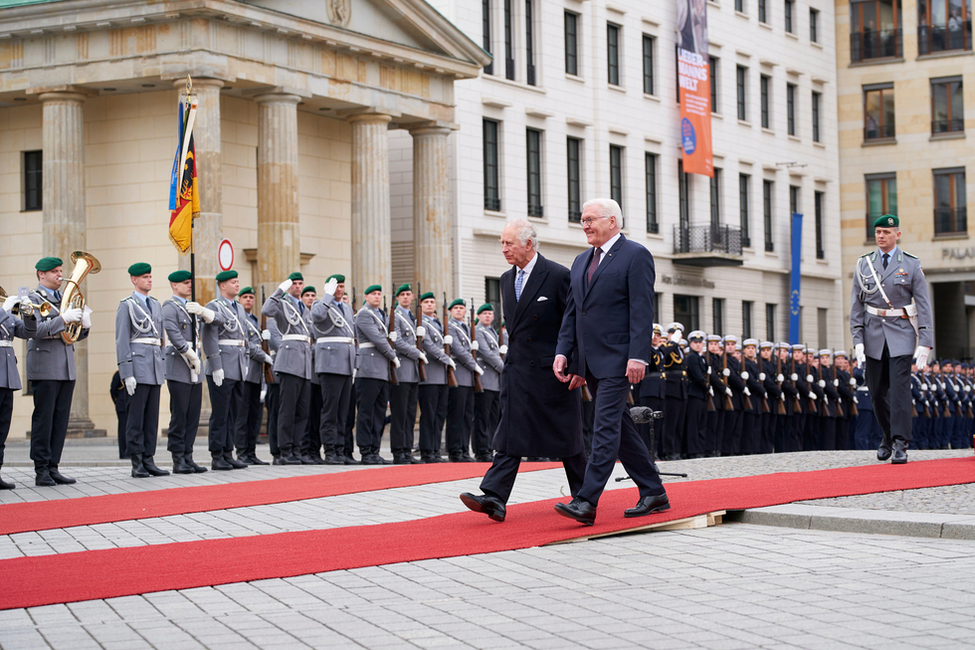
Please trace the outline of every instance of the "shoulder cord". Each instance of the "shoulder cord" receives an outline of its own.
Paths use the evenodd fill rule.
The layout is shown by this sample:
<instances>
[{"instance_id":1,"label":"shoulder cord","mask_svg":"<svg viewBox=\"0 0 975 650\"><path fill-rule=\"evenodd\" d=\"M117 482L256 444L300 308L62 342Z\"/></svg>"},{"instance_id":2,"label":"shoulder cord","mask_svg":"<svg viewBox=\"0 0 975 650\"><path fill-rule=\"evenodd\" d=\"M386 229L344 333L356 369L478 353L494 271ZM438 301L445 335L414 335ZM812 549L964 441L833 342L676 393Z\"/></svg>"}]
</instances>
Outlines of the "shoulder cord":
<instances>
[{"instance_id":1,"label":"shoulder cord","mask_svg":"<svg viewBox=\"0 0 975 650\"><path fill-rule=\"evenodd\" d=\"M234 309L233 311L219 300L216 300L215 303L218 308L234 320L222 326L225 331L230 332L236 332L240 330L240 322Z\"/></svg>"},{"instance_id":2,"label":"shoulder cord","mask_svg":"<svg viewBox=\"0 0 975 650\"><path fill-rule=\"evenodd\" d=\"M297 308L288 300L283 295L281 300L285 308L284 310L286 319L290 326L294 326L301 325L306 335L309 335L308 327Z\"/></svg>"},{"instance_id":3,"label":"shoulder cord","mask_svg":"<svg viewBox=\"0 0 975 650\"><path fill-rule=\"evenodd\" d=\"M130 317L130 321L132 325L139 334L146 334L151 331L158 339L159 335L152 318L141 306L136 304L136 300L130 296L123 301L126 302ZM136 309L141 313L136 315Z\"/></svg>"},{"instance_id":4,"label":"shoulder cord","mask_svg":"<svg viewBox=\"0 0 975 650\"><path fill-rule=\"evenodd\" d=\"M416 332L412 325L407 318L403 316L400 312L394 311L395 316L398 320L402 321L410 332L415 336Z\"/></svg>"},{"instance_id":5,"label":"shoulder cord","mask_svg":"<svg viewBox=\"0 0 975 650\"><path fill-rule=\"evenodd\" d=\"M359 311L360 315L364 311L374 318L379 324L382 332L388 336L388 332L385 324L382 318L371 309L367 306L363 306Z\"/></svg>"}]
</instances>

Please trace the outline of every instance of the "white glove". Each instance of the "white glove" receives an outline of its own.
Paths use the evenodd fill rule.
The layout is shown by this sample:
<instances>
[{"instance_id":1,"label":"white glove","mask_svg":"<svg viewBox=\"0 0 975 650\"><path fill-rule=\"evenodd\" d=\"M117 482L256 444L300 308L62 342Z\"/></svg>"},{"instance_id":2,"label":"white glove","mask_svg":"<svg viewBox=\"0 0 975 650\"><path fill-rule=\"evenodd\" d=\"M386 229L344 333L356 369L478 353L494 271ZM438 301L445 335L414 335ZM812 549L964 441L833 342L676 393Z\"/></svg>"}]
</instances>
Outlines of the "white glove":
<instances>
[{"instance_id":1,"label":"white glove","mask_svg":"<svg viewBox=\"0 0 975 650\"><path fill-rule=\"evenodd\" d=\"M91 321L90 317L91 311L86 307L82 316L81 323L83 329L91 329Z\"/></svg>"},{"instance_id":2,"label":"white glove","mask_svg":"<svg viewBox=\"0 0 975 650\"><path fill-rule=\"evenodd\" d=\"M326 282L323 290L325 294L329 295L334 296L336 288L338 283L336 279L333 278Z\"/></svg>"},{"instance_id":3,"label":"white glove","mask_svg":"<svg viewBox=\"0 0 975 650\"><path fill-rule=\"evenodd\" d=\"M424 352L421 351L419 354L419 360L423 362L425 364L429 363L428 359Z\"/></svg>"},{"instance_id":4,"label":"white glove","mask_svg":"<svg viewBox=\"0 0 975 650\"><path fill-rule=\"evenodd\" d=\"M453 369L456 369L456 363L452 358L448 358L447 363L446 365Z\"/></svg>"},{"instance_id":5,"label":"white glove","mask_svg":"<svg viewBox=\"0 0 975 650\"><path fill-rule=\"evenodd\" d=\"M18 295L13 295L7 297L3 304L3 310L11 314L13 307L20 303L20 299Z\"/></svg>"},{"instance_id":6,"label":"white glove","mask_svg":"<svg viewBox=\"0 0 975 650\"><path fill-rule=\"evenodd\" d=\"M388 334L388 338L390 342L395 342L398 338L398 333L395 331L393 331Z\"/></svg>"},{"instance_id":7,"label":"white glove","mask_svg":"<svg viewBox=\"0 0 975 650\"><path fill-rule=\"evenodd\" d=\"M499 353L503 355L507 353L508 349L508 347L506 344L502 344L499 348Z\"/></svg>"},{"instance_id":8,"label":"white glove","mask_svg":"<svg viewBox=\"0 0 975 650\"><path fill-rule=\"evenodd\" d=\"M480 376L484 374L484 371L482 367L475 363L475 372Z\"/></svg>"},{"instance_id":9,"label":"white glove","mask_svg":"<svg viewBox=\"0 0 975 650\"><path fill-rule=\"evenodd\" d=\"M671 335L670 340L674 343L679 343L682 337L682 334L680 330L675 330L673 334Z\"/></svg>"},{"instance_id":10,"label":"white glove","mask_svg":"<svg viewBox=\"0 0 975 650\"><path fill-rule=\"evenodd\" d=\"M742 380L748 380L749 376L749 374L747 371L743 371L742 373L741 371L741 376Z\"/></svg>"},{"instance_id":11,"label":"white glove","mask_svg":"<svg viewBox=\"0 0 975 650\"><path fill-rule=\"evenodd\" d=\"M424 338L426 333L425 330L424 326L420 325L416 327L416 334L417 338Z\"/></svg>"},{"instance_id":12,"label":"white glove","mask_svg":"<svg viewBox=\"0 0 975 650\"><path fill-rule=\"evenodd\" d=\"M710 365L706 367L708 368L707 369L706 374L709 375L711 375L712 371L712 369Z\"/></svg>"},{"instance_id":13,"label":"white glove","mask_svg":"<svg viewBox=\"0 0 975 650\"><path fill-rule=\"evenodd\" d=\"M922 384L921 385L921 390L924 391L928 390L928 384L924 383Z\"/></svg>"},{"instance_id":14,"label":"white glove","mask_svg":"<svg viewBox=\"0 0 975 650\"><path fill-rule=\"evenodd\" d=\"M856 396L853 397L853 402L856 404L858 404L858 400Z\"/></svg>"},{"instance_id":15,"label":"white glove","mask_svg":"<svg viewBox=\"0 0 975 650\"><path fill-rule=\"evenodd\" d=\"M944 382L940 382L940 387L943 392L946 388L946 383Z\"/></svg>"},{"instance_id":16,"label":"white glove","mask_svg":"<svg viewBox=\"0 0 975 650\"><path fill-rule=\"evenodd\" d=\"M838 379L834 379L833 382L834 387L838 387L839 385L839 381Z\"/></svg>"},{"instance_id":17,"label":"white glove","mask_svg":"<svg viewBox=\"0 0 975 650\"><path fill-rule=\"evenodd\" d=\"M710 396L714 396L714 392L713 387L709 386L709 387L708 391Z\"/></svg>"},{"instance_id":18,"label":"white glove","mask_svg":"<svg viewBox=\"0 0 975 650\"><path fill-rule=\"evenodd\" d=\"M261 333L261 339L265 341L269 341L271 338L271 333L268 329L264 329Z\"/></svg>"},{"instance_id":19,"label":"white glove","mask_svg":"<svg viewBox=\"0 0 975 650\"><path fill-rule=\"evenodd\" d=\"M263 353L263 355L262 362L266 364L272 364L273 366L273 361L272 357L268 354L267 353Z\"/></svg>"},{"instance_id":20,"label":"white glove","mask_svg":"<svg viewBox=\"0 0 975 650\"><path fill-rule=\"evenodd\" d=\"M729 396L733 396L733 392L730 388L726 388L726 394Z\"/></svg>"},{"instance_id":21,"label":"white glove","mask_svg":"<svg viewBox=\"0 0 975 650\"><path fill-rule=\"evenodd\" d=\"M792 373L790 376L790 380L794 382L798 380L798 376L796 373Z\"/></svg>"},{"instance_id":22,"label":"white glove","mask_svg":"<svg viewBox=\"0 0 975 650\"><path fill-rule=\"evenodd\" d=\"M850 377L849 383L851 386L855 386L856 384L856 382L855 378Z\"/></svg>"},{"instance_id":23,"label":"white glove","mask_svg":"<svg viewBox=\"0 0 975 650\"><path fill-rule=\"evenodd\" d=\"M810 391L809 396L812 400L816 400L817 399L817 395L815 393L811 392Z\"/></svg>"},{"instance_id":24,"label":"white glove","mask_svg":"<svg viewBox=\"0 0 975 650\"><path fill-rule=\"evenodd\" d=\"M964 391L966 392L970 392L971 390L971 386L967 385L964 387Z\"/></svg>"},{"instance_id":25,"label":"white glove","mask_svg":"<svg viewBox=\"0 0 975 650\"><path fill-rule=\"evenodd\" d=\"M290 278L287 279L279 285L279 289L284 293L288 293L287 292L293 284L293 282Z\"/></svg>"},{"instance_id":26,"label":"white glove","mask_svg":"<svg viewBox=\"0 0 975 650\"><path fill-rule=\"evenodd\" d=\"M919 370L923 372L926 368L929 354L930 354L931 348L924 346L918 346L918 347L915 353L917 360L916 364Z\"/></svg>"},{"instance_id":27,"label":"white glove","mask_svg":"<svg viewBox=\"0 0 975 650\"><path fill-rule=\"evenodd\" d=\"M453 340L452 336L448 334L443 337L443 343L446 345L451 345L453 341Z\"/></svg>"},{"instance_id":28,"label":"white glove","mask_svg":"<svg viewBox=\"0 0 975 650\"><path fill-rule=\"evenodd\" d=\"M401 363L398 357L394 357L392 361L394 365L395 368L398 369L401 367Z\"/></svg>"},{"instance_id":29,"label":"white glove","mask_svg":"<svg viewBox=\"0 0 975 650\"><path fill-rule=\"evenodd\" d=\"M722 371L722 375L725 377L729 377L731 372L729 368L724 368Z\"/></svg>"},{"instance_id":30,"label":"white glove","mask_svg":"<svg viewBox=\"0 0 975 650\"><path fill-rule=\"evenodd\" d=\"M472 340L474 341L471 341L471 350L474 351L478 351L479 349L479 344L476 340Z\"/></svg>"},{"instance_id":31,"label":"white glove","mask_svg":"<svg viewBox=\"0 0 975 650\"><path fill-rule=\"evenodd\" d=\"M60 313L62 318L65 323L79 323L83 317L83 311L79 308L70 308Z\"/></svg>"},{"instance_id":32,"label":"white glove","mask_svg":"<svg viewBox=\"0 0 975 650\"><path fill-rule=\"evenodd\" d=\"M266 387L262 389L260 393L260 401L262 404L265 400L267 390Z\"/></svg>"},{"instance_id":33,"label":"white glove","mask_svg":"<svg viewBox=\"0 0 975 650\"><path fill-rule=\"evenodd\" d=\"M776 377L776 381L779 383L783 382L784 381L784 377L783 374L779 373Z\"/></svg>"},{"instance_id":34,"label":"white glove","mask_svg":"<svg viewBox=\"0 0 975 650\"><path fill-rule=\"evenodd\" d=\"M201 373L201 364L200 359L196 352L191 348L187 348L187 350L181 354L189 363L191 370L198 375Z\"/></svg>"},{"instance_id":35,"label":"white glove","mask_svg":"<svg viewBox=\"0 0 975 650\"><path fill-rule=\"evenodd\" d=\"M222 386L224 379L225 373L223 369L218 369L213 371L212 376L214 384L218 387Z\"/></svg>"},{"instance_id":36,"label":"white glove","mask_svg":"<svg viewBox=\"0 0 975 650\"><path fill-rule=\"evenodd\" d=\"M811 374L807 374L807 375L805 379L808 384L812 384L814 380L813 381L813 377Z\"/></svg>"},{"instance_id":37,"label":"white glove","mask_svg":"<svg viewBox=\"0 0 975 650\"><path fill-rule=\"evenodd\" d=\"M855 356L859 364L862 366L865 364L866 358L864 350L864 345L861 343L855 345L854 350Z\"/></svg>"},{"instance_id":38,"label":"white glove","mask_svg":"<svg viewBox=\"0 0 975 650\"><path fill-rule=\"evenodd\" d=\"M215 317L215 312L195 302L191 301L186 303L186 309L188 313L201 316L206 323L212 323Z\"/></svg>"},{"instance_id":39,"label":"white glove","mask_svg":"<svg viewBox=\"0 0 975 650\"><path fill-rule=\"evenodd\" d=\"M126 391L129 396L134 395L137 385L137 380L133 377L128 377L123 380Z\"/></svg>"},{"instance_id":40,"label":"white glove","mask_svg":"<svg viewBox=\"0 0 975 650\"><path fill-rule=\"evenodd\" d=\"M825 388L826 384L825 380L819 380L817 383L820 388Z\"/></svg>"},{"instance_id":41,"label":"white glove","mask_svg":"<svg viewBox=\"0 0 975 650\"><path fill-rule=\"evenodd\" d=\"M758 376L759 381L763 381L767 378L766 377L765 373L759 373L759 378Z\"/></svg>"},{"instance_id":42,"label":"white glove","mask_svg":"<svg viewBox=\"0 0 975 650\"><path fill-rule=\"evenodd\" d=\"M743 390L744 395L749 396L751 395L750 391L747 386L746 388L745 386L744 392Z\"/></svg>"}]
</instances>

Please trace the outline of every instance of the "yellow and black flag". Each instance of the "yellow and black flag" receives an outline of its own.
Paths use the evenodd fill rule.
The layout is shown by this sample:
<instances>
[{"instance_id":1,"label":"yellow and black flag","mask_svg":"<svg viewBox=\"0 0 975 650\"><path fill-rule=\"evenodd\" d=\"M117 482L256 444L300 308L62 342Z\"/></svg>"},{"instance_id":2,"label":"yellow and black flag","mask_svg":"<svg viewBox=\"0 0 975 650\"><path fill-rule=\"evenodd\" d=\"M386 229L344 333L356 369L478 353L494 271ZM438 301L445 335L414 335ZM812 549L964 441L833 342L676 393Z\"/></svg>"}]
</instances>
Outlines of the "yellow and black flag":
<instances>
[{"instance_id":1,"label":"yellow and black flag","mask_svg":"<svg viewBox=\"0 0 975 650\"><path fill-rule=\"evenodd\" d=\"M192 245L192 220L200 215L200 207L194 146L192 132L197 106L197 99L193 96L189 99L180 100L179 109L179 145L175 156L170 188L169 207L171 211L169 230L170 239L181 253L186 253Z\"/></svg>"}]
</instances>

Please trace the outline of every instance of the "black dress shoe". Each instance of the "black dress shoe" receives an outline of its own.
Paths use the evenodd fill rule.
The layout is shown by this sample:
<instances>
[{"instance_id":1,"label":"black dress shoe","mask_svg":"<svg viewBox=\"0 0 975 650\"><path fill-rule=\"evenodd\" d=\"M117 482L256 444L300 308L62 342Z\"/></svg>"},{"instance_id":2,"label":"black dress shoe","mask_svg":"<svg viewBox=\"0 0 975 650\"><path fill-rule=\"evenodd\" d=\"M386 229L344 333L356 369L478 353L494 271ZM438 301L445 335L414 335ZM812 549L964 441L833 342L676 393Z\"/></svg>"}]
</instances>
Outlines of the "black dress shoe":
<instances>
[{"instance_id":1,"label":"black dress shoe","mask_svg":"<svg viewBox=\"0 0 975 650\"><path fill-rule=\"evenodd\" d=\"M420 462L425 464L438 463L442 463L443 459L439 455L431 454L425 454L421 456Z\"/></svg>"},{"instance_id":2,"label":"black dress shoe","mask_svg":"<svg viewBox=\"0 0 975 650\"><path fill-rule=\"evenodd\" d=\"M56 484L65 485L75 484L77 482L76 479L64 476L59 472L57 467L48 467L50 477L54 480Z\"/></svg>"},{"instance_id":3,"label":"black dress shoe","mask_svg":"<svg viewBox=\"0 0 975 650\"><path fill-rule=\"evenodd\" d=\"M15 484L3 481L4 480L0 479L0 490L12 490L16 488Z\"/></svg>"},{"instance_id":4,"label":"black dress shoe","mask_svg":"<svg viewBox=\"0 0 975 650\"><path fill-rule=\"evenodd\" d=\"M490 463L493 462L493 456L487 455L477 455L475 458L476 462L486 462Z\"/></svg>"},{"instance_id":5,"label":"black dress shoe","mask_svg":"<svg viewBox=\"0 0 975 650\"><path fill-rule=\"evenodd\" d=\"M230 452L225 452L223 455L224 461L231 466L232 469L243 469L249 467L246 463L241 462L234 458Z\"/></svg>"},{"instance_id":6,"label":"black dress shoe","mask_svg":"<svg viewBox=\"0 0 975 650\"><path fill-rule=\"evenodd\" d=\"M247 461L249 465L267 466L269 464L256 456L256 453L252 453L247 456Z\"/></svg>"},{"instance_id":7,"label":"black dress shoe","mask_svg":"<svg viewBox=\"0 0 975 650\"><path fill-rule=\"evenodd\" d=\"M356 460L351 454L346 454L342 457L345 465L359 465L360 461Z\"/></svg>"},{"instance_id":8,"label":"black dress shoe","mask_svg":"<svg viewBox=\"0 0 975 650\"><path fill-rule=\"evenodd\" d=\"M391 464L391 461L383 458L377 453L367 455L363 456L361 464L366 465L382 465Z\"/></svg>"},{"instance_id":9,"label":"black dress shoe","mask_svg":"<svg viewBox=\"0 0 975 650\"><path fill-rule=\"evenodd\" d=\"M131 457L131 466L132 464L131 475L134 478L147 478L151 476L144 465L143 459L141 454L133 454Z\"/></svg>"},{"instance_id":10,"label":"black dress shoe","mask_svg":"<svg viewBox=\"0 0 975 650\"><path fill-rule=\"evenodd\" d=\"M145 469L151 476L155 476L157 477L170 475L170 472L162 469L155 465L153 457L149 456L143 456L143 465Z\"/></svg>"},{"instance_id":11,"label":"black dress shoe","mask_svg":"<svg viewBox=\"0 0 975 650\"><path fill-rule=\"evenodd\" d=\"M192 468L194 472L199 473L204 473L209 470L205 466L201 466L195 463L193 459L191 454L187 454L183 457L187 465Z\"/></svg>"},{"instance_id":12,"label":"black dress shoe","mask_svg":"<svg viewBox=\"0 0 975 650\"><path fill-rule=\"evenodd\" d=\"M213 470L222 471L229 471L235 468L221 455L213 455L211 466Z\"/></svg>"},{"instance_id":13,"label":"black dress shoe","mask_svg":"<svg viewBox=\"0 0 975 650\"><path fill-rule=\"evenodd\" d=\"M325 460L321 456L317 454L312 454L308 456L311 460L313 464L318 465L322 465L326 464Z\"/></svg>"},{"instance_id":14,"label":"black dress shoe","mask_svg":"<svg viewBox=\"0 0 975 650\"><path fill-rule=\"evenodd\" d=\"M271 464L276 466L280 465L284 465L286 464L281 456L280 455L278 456L274 456L273 455Z\"/></svg>"},{"instance_id":15,"label":"black dress shoe","mask_svg":"<svg viewBox=\"0 0 975 650\"><path fill-rule=\"evenodd\" d=\"M297 457L293 455L282 455L280 464L285 465L301 465L302 461Z\"/></svg>"},{"instance_id":16,"label":"black dress shoe","mask_svg":"<svg viewBox=\"0 0 975 650\"><path fill-rule=\"evenodd\" d=\"M670 509L669 499L666 493L655 496L646 496L639 499L635 507L624 511L624 516L628 518L645 516L653 513Z\"/></svg>"},{"instance_id":17,"label":"black dress shoe","mask_svg":"<svg viewBox=\"0 0 975 650\"><path fill-rule=\"evenodd\" d=\"M886 443L882 443L878 448L877 455L877 459L880 461L886 461L891 458L892 452L891 447Z\"/></svg>"},{"instance_id":18,"label":"black dress shoe","mask_svg":"<svg viewBox=\"0 0 975 650\"><path fill-rule=\"evenodd\" d=\"M393 464L399 465L406 464L410 464L410 461L405 454L400 453L395 455L394 453Z\"/></svg>"},{"instance_id":19,"label":"black dress shoe","mask_svg":"<svg viewBox=\"0 0 975 650\"><path fill-rule=\"evenodd\" d=\"M574 519L578 522L588 526L594 525L596 513L596 508L583 499L574 497L569 504L559 503L555 504L555 508L558 513L566 517Z\"/></svg>"},{"instance_id":20,"label":"black dress shoe","mask_svg":"<svg viewBox=\"0 0 975 650\"><path fill-rule=\"evenodd\" d=\"M326 455L324 462L327 465L345 465L344 457L331 453Z\"/></svg>"},{"instance_id":21,"label":"black dress shoe","mask_svg":"<svg viewBox=\"0 0 975 650\"><path fill-rule=\"evenodd\" d=\"M472 511L480 513L487 514L490 519L499 522L504 522L506 514L506 505L496 498L488 495L476 495L464 492L460 496L461 501Z\"/></svg>"},{"instance_id":22,"label":"black dress shoe","mask_svg":"<svg viewBox=\"0 0 975 650\"><path fill-rule=\"evenodd\" d=\"M35 486L43 486L47 487L56 485L55 481L50 475L49 471L46 467L41 469L36 469Z\"/></svg>"},{"instance_id":23,"label":"black dress shoe","mask_svg":"<svg viewBox=\"0 0 975 650\"><path fill-rule=\"evenodd\" d=\"M895 439L893 445L893 449L891 463L894 464L906 464L908 461L907 450L907 442L900 439Z\"/></svg>"},{"instance_id":24,"label":"black dress shoe","mask_svg":"<svg viewBox=\"0 0 975 650\"><path fill-rule=\"evenodd\" d=\"M299 460L301 464L311 465L316 464L312 457L302 454L294 456Z\"/></svg>"}]
</instances>

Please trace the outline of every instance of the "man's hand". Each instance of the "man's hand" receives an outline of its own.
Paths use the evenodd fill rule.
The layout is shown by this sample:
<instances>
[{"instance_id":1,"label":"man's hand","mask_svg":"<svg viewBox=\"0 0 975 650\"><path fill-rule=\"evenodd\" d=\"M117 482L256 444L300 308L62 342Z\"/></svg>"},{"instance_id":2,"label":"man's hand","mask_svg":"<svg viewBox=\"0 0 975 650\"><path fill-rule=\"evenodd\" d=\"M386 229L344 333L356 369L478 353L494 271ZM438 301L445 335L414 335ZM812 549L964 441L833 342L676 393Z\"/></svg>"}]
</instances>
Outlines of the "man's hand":
<instances>
[{"instance_id":1,"label":"man's hand","mask_svg":"<svg viewBox=\"0 0 975 650\"><path fill-rule=\"evenodd\" d=\"M729 377L731 373L731 370L728 368L724 368L722 371L722 375L725 377Z\"/></svg>"},{"instance_id":2,"label":"man's hand","mask_svg":"<svg viewBox=\"0 0 975 650\"><path fill-rule=\"evenodd\" d=\"M392 331L388 333L388 338L390 342L395 342L398 338L398 334L396 331Z\"/></svg>"},{"instance_id":3,"label":"man's hand","mask_svg":"<svg viewBox=\"0 0 975 650\"><path fill-rule=\"evenodd\" d=\"M760 372L758 377L759 381L765 382L763 381L767 378L766 377L765 373L761 372Z\"/></svg>"},{"instance_id":4,"label":"man's hand","mask_svg":"<svg viewBox=\"0 0 975 650\"><path fill-rule=\"evenodd\" d=\"M923 372L926 368L928 364L928 357L932 348L924 346L918 346L914 356L917 358L916 364L918 369Z\"/></svg>"},{"instance_id":5,"label":"man's hand","mask_svg":"<svg viewBox=\"0 0 975 650\"><path fill-rule=\"evenodd\" d=\"M425 353L421 351L420 353L419 351L419 360L423 362L424 364L428 364L429 362L427 357Z\"/></svg>"},{"instance_id":6,"label":"man's hand","mask_svg":"<svg viewBox=\"0 0 975 650\"><path fill-rule=\"evenodd\" d=\"M499 353L503 355L505 355L506 354L508 350L508 346L506 344L502 344L499 348Z\"/></svg>"},{"instance_id":7,"label":"man's hand","mask_svg":"<svg viewBox=\"0 0 975 650\"><path fill-rule=\"evenodd\" d=\"M631 384L639 384L644 378L646 370L646 366L638 360L633 359L629 359L627 365L626 376L630 383Z\"/></svg>"},{"instance_id":8,"label":"man's hand","mask_svg":"<svg viewBox=\"0 0 975 650\"><path fill-rule=\"evenodd\" d=\"M779 373L776 377L776 381L781 384L784 380L784 378L783 374Z\"/></svg>"},{"instance_id":9,"label":"man's hand","mask_svg":"<svg viewBox=\"0 0 975 650\"><path fill-rule=\"evenodd\" d=\"M137 385L137 380L133 377L126 377L123 381L127 394L130 396L134 395Z\"/></svg>"},{"instance_id":10,"label":"man's hand","mask_svg":"<svg viewBox=\"0 0 975 650\"><path fill-rule=\"evenodd\" d=\"M484 372L483 368L479 365L475 363L475 372L476 372L478 376L480 376L484 374Z\"/></svg>"},{"instance_id":11,"label":"man's hand","mask_svg":"<svg viewBox=\"0 0 975 650\"><path fill-rule=\"evenodd\" d=\"M262 353L262 362L266 364L273 365L273 360L271 356L270 355L266 353Z\"/></svg>"},{"instance_id":12,"label":"man's hand","mask_svg":"<svg viewBox=\"0 0 975 650\"><path fill-rule=\"evenodd\" d=\"M86 306L83 313L81 321L82 327L84 329L91 329L91 323L90 314L92 313L90 309Z\"/></svg>"},{"instance_id":13,"label":"man's hand","mask_svg":"<svg viewBox=\"0 0 975 650\"><path fill-rule=\"evenodd\" d=\"M293 284L293 282L290 278L287 279L279 285L279 289L284 293L288 293L287 292Z\"/></svg>"},{"instance_id":14,"label":"man's hand","mask_svg":"<svg viewBox=\"0 0 975 650\"><path fill-rule=\"evenodd\" d=\"M263 329L261 335L262 340L267 341L271 340L271 332L267 329Z\"/></svg>"},{"instance_id":15,"label":"man's hand","mask_svg":"<svg viewBox=\"0 0 975 650\"><path fill-rule=\"evenodd\" d=\"M864 349L864 345L861 343L855 345L854 350L856 359L858 363L861 367L865 365L866 359Z\"/></svg>"},{"instance_id":16,"label":"man's hand","mask_svg":"<svg viewBox=\"0 0 975 650\"><path fill-rule=\"evenodd\" d=\"M198 375L201 373L201 362L199 357L195 351L191 348L187 348L187 350L181 354L189 363L191 370Z\"/></svg>"},{"instance_id":17,"label":"man's hand","mask_svg":"<svg viewBox=\"0 0 975 650\"><path fill-rule=\"evenodd\" d=\"M452 369L456 369L456 363L454 359L448 357L446 366L447 365Z\"/></svg>"},{"instance_id":18,"label":"man's hand","mask_svg":"<svg viewBox=\"0 0 975 650\"><path fill-rule=\"evenodd\" d=\"M82 309L78 308L69 308L61 313L61 317L65 323L78 323L82 320L83 314Z\"/></svg>"},{"instance_id":19,"label":"man's hand","mask_svg":"<svg viewBox=\"0 0 975 650\"><path fill-rule=\"evenodd\" d=\"M570 376L565 372L567 365L567 358L563 355L556 355L553 365L553 371L558 380L563 383L568 383L570 380Z\"/></svg>"},{"instance_id":20,"label":"man's hand","mask_svg":"<svg viewBox=\"0 0 975 650\"><path fill-rule=\"evenodd\" d=\"M740 373L741 375L741 379L746 381L748 380L750 375L749 374L747 371L744 371Z\"/></svg>"},{"instance_id":21,"label":"man's hand","mask_svg":"<svg viewBox=\"0 0 975 650\"><path fill-rule=\"evenodd\" d=\"M214 384L218 387L221 387L224 380L225 374L224 369L217 369L213 371L212 376Z\"/></svg>"},{"instance_id":22,"label":"man's hand","mask_svg":"<svg viewBox=\"0 0 975 650\"><path fill-rule=\"evenodd\" d=\"M332 278L326 283L323 290L326 295L334 296L336 288L338 283L336 279Z\"/></svg>"},{"instance_id":23,"label":"man's hand","mask_svg":"<svg viewBox=\"0 0 975 650\"><path fill-rule=\"evenodd\" d=\"M265 387L261 389L260 396L260 403L264 403L266 396L267 391L266 387Z\"/></svg>"},{"instance_id":24,"label":"man's hand","mask_svg":"<svg viewBox=\"0 0 975 650\"><path fill-rule=\"evenodd\" d=\"M451 335L448 334L443 337L443 343L446 345L451 345L453 341L453 339Z\"/></svg>"},{"instance_id":25,"label":"man's hand","mask_svg":"<svg viewBox=\"0 0 975 650\"><path fill-rule=\"evenodd\" d=\"M679 330L675 330L673 334L671 335L670 340L674 343L679 343L682 337L682 332Z\"/></svg>"},{"instance_id":26,"label":"man's hand","mask_svg":"<svg viewBox=\"0 0 975 650\"><path fill-rule=\"evenodd\" d=\"M206 323L212 323L215 317L215 312L193 301L186 302L186 310L188 313L201 316Z\"/></svg>"},{"instance_id":27,"label":"man's hand","mask_svg":"<svg viewBox=\"0 0 975 650\"><path fill-rule=\"evenodd\" d=\"M797 373L792 373L790 376L790 381L795 382L798 380L798 376Z\"/></svg>"},{"instance_id":28,"label":"man's hand","mask_svg":"<svg viewBox=\"0 0 975 650\"><path fill-rule=\"evenodd\" d=\"M394 357L392 361L393 363L395 368L398 369L401 367L401 363L399 358L398 357Z\"/></svg>"},{"instance_id":29,"label":"man's hand","mask_svg":"<svg viewBox=\"0 0 975 650\"><path fill-rule=\"evenodd\" d=\"M15 306L20 303L20 298L16 295L11 295L13 296L8 296L4 302L2 307L5 312L11 313L14 307Z\"/></svg>"},{"instance_id":30,"label":"man's hand","mask_svg":"<svg viewBox=\"0 0 975 650\"><path fill-rule=\"evenodd\" d=\"M809 392L809 398L815 401L817 399L817 395L813 392Z\"/></svg>"},{"instance_id":31,"label":"man's hand","mask_svg":"<svg viewBox=\"0 0 975 650\"><path fill-rule=\"evenodd\" d=\"M570 379L569 383L568 390L574 390L581 387L586 384L585 379L581 376L573 374L568 375Z\"/></svg>"},{"instance_id":32,"label":"man's hand","mask_svg":"<svg viewBox=\"0 0 975 650\"><path fill-rule=\"evenodd\" d=\"M808 385L813 383L813 377L811 374L807 374L805 379Z\"/></svg>"},{"instance_id":33,"label":"man's hand","mask_svg":"<svg viewBox=\"0 0 975 650\"><path fill-rule=\"evenodd\" d=\"M472 340L471 343L471 350L475 352L479 350L479 344L476 340Z\"/></svg>"},{"instance_id":34,"label":"man's hand","mask_svg":"<svg viewBox=\"0 0 975 650\"><path fill-rule=\"evenodd\" d=\"M826 384L825 380L819 380L817 383L820 388L825 388Z\"/></svg>"},{"instance_id":35,"label":"man's hand","mask_svg":"<svg viewBox=\"0 0 975 650\"><path fill-rule=\"evenodd\" d=\"M416 328L416 334L417 338L424 338L426 333L425 330L424 326L420 325L419 324Z\"/></svg>"}]
</instances>

